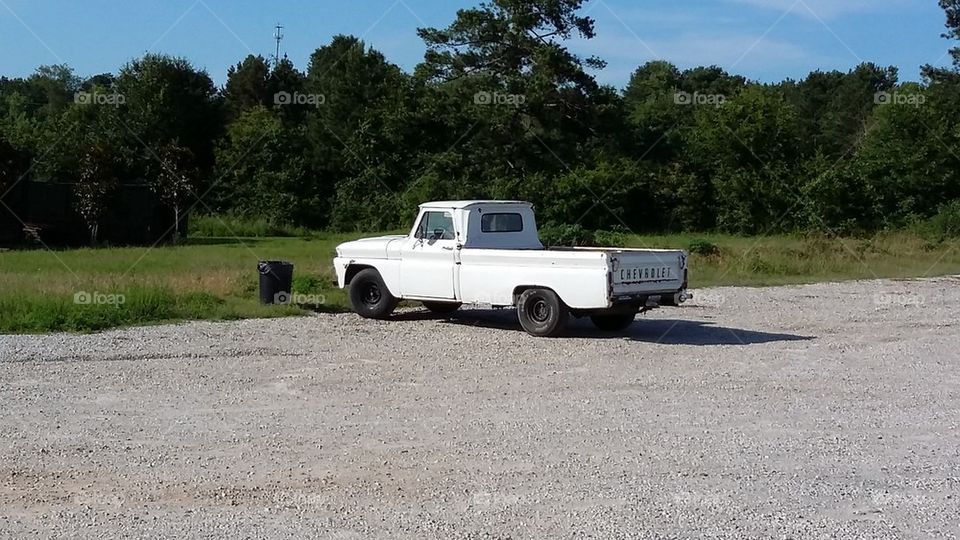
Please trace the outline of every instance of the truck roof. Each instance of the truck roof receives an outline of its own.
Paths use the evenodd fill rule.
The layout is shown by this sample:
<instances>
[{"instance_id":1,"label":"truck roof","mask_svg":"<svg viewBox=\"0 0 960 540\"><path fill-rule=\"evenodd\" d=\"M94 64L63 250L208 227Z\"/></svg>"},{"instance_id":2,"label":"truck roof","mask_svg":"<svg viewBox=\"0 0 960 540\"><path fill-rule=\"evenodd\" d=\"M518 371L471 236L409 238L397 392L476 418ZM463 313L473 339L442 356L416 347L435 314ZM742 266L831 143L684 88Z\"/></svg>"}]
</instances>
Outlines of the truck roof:
<instances>
[{"instance_id":1,"label":"truck roof","mask_svg":"<svg viewBox=\"0 0 960 540\"><path fill-rule=\"evenodd\" d=\"M464 209L481 205L513 205L532 206L532 204L526 201L504 200L461 200L459 201L439 201L427 202L420 205L420 208L455 209Z\"/></svg>"}]
</instances>

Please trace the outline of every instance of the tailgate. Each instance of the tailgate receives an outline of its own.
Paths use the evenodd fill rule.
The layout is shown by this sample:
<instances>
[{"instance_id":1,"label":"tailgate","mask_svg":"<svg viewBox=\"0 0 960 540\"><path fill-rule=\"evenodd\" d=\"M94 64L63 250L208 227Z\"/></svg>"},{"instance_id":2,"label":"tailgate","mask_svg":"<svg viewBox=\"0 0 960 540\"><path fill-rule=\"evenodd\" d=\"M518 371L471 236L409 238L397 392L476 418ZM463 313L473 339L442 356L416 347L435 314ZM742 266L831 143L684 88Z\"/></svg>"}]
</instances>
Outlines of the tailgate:
<instances>
[{"instance_id":1,"label":"tailgate","mask_svg":"<svg viewBox=\"0 0 960 540\"><path fill-rule=\"evenodd\" d=\"M684 287L686 268L686 253L678 250L623 250L609 254L611 291L613 297L651 293L677 292Z\"/></svg>"}]
</instances>

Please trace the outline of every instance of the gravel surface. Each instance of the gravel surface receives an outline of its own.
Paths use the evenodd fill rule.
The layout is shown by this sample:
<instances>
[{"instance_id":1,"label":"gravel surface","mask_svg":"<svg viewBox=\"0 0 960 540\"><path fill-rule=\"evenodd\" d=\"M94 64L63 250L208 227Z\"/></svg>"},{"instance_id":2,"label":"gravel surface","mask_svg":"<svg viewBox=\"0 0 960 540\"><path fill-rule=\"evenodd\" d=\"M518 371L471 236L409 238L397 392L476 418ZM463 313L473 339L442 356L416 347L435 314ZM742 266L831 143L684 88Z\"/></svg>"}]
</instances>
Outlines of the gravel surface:
<instances>
[{"instance_id":1,"label":"gravel surface","mask_svg":"<svg viewBox=\"0 0 960 540\"><path fill-rule=\"evenodd\" d=\"M568 338L538 339L524 334L510 311L470 310L449 321L408 310L389 322L365 321L353 315L146 327L97 334L0 337L0 537L459 538L634 537L884 538L960 536L960 277L928 280L880 281L756 289L726 288L703 290L688 306L643 314L628 331L612 336L594 331L586 320L574 323Z\"/></svg>"}]
</instances>

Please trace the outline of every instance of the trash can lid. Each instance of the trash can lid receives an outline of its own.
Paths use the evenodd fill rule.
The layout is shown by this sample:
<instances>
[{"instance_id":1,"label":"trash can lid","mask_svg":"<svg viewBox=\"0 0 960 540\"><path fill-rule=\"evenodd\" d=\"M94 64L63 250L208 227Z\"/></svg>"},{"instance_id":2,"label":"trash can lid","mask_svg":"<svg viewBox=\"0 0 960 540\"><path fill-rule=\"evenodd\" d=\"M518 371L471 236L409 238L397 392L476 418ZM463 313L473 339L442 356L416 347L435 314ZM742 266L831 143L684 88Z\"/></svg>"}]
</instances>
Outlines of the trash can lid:
<instances>
[{"instance_id":1,"label":"trash can lid","mask_svg":"<svg viewBox=\"0 0 960 540\"><path fill-rule=\"evenodd\" d=\"M258 266L258 271L263 274L270 273L271 269L275 268L288 267L293 267L292 263L285 261L259 261Z\"/></svg>"}]
</instances>

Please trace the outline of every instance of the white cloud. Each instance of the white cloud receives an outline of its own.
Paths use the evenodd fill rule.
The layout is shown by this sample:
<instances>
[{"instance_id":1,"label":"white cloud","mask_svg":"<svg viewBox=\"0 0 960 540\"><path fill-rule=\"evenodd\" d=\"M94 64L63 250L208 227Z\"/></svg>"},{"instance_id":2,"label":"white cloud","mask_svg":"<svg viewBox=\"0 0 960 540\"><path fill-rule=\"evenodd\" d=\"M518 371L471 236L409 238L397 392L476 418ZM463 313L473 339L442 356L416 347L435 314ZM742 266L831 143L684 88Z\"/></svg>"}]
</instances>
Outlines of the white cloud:
<instances>
[{"instance_id":1,"label":"white cloud","mask_svg":"<svg viewBox=\"0 0 960 540\"><path fill-rule=\"evenodd\" d=\"M668 5L657 9L637 6L625 5L609 0L595 0L585 6L584 14L600 21L607 20L620 21L625 24L632 23L641 23L645 25L657 25L674 26L698 24L705 20L704 11L668 3ZM735 13L717 18L715 17L709 19L716 23L731 23L736 20Z\"/></svg>"},{"instance_id":2,"label":"white cloud","mask_svg":"<svg viewBox=\"0 0 960 540\"><path fill-rule=\"evenodd\" d=\"M789 10L789 14L811 18L827 20L847 14L874 11L885 11L909 7L910 0L757 0L725 0L729 3L750 5L755 7L773 10L784 13Z\"/></svg>"},{"instance_id":3,"label":"white cloud","mask_svg":"<svg viewBox=\"0 0 960 540\"><path fill-rule=\"evenodd\" d=\"M673 37L644 39L643 43L635 36L624 33L615 34L605 33L591 40L578 43L573 49L584 55L595 55L608 61L610 66L598 75L601 80L614 83L628 79L631 72L645 62L656 59L663 59L682 67L717 65L733 73L755 73L763 71L803 70L820 64L835 64L836 60L825 58L816 53L792 43L758 35L714 35L686 34Z\"/></svg>"},{"instance_id":4,"label":"white cloud","mask_svg":"<svg viewBox=\"0 0 960 540\"><path fill-rule=\"evenodd\" d=\"M849 52L827 23L821 24L814 19L826 20L846 12L871 9L905 0L729 0L700 4L703 9L690 9L671 4L657 11L634 5L622 6L608 0L594 0L588 14L596 19L597 36L592 40L577 40L571 48L582 55L594 55L608 61L608 68L597 73L598 80L620 86L638 66L650 60L664 59L684 68L716 64L730 72L766 81L789 77L801 77L813 69L847 68L858 60L855 54ZM776 17L786 18L790 7L793 13L810 21L801 34L795 29L785 35L787 25L782 21L768 29ZM746 11L753 11L756 7L769 9L773 19L766 21L744 16Z\"/></svg>"}]
</instances>

